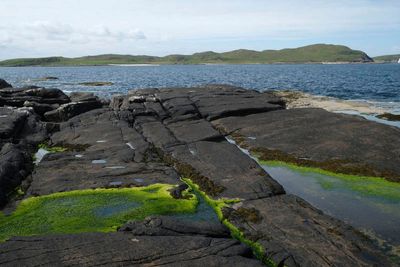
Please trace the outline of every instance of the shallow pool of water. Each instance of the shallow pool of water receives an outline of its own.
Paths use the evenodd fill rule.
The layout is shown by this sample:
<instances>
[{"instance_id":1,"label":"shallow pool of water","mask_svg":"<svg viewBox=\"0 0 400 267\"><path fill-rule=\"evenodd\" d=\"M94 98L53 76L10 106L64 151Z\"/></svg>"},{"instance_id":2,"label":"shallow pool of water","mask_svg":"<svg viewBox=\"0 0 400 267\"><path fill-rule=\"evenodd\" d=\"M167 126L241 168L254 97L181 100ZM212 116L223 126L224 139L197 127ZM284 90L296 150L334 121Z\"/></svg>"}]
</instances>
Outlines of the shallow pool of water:
<instances>
[{"instance_id":1,"label":"shallow pool of water","mask_svg":"<svg viewBox=\"0 0 400 267\"><path fill-rule=\"evenodd\" d=\"M369 194L364 191L358 191L354 189L346 182L337 177L314 172L298 171L285 166L263 164L262 167L276 180L284 187L287 193L293 194L301 197L327 214L342 220L379 238L383 239L396 246L400 246L400 198L385 196L386 195ZM400 188L391 188L390 190L398 191L398 196L400 196Z\"/></svg>"}]
</instances>

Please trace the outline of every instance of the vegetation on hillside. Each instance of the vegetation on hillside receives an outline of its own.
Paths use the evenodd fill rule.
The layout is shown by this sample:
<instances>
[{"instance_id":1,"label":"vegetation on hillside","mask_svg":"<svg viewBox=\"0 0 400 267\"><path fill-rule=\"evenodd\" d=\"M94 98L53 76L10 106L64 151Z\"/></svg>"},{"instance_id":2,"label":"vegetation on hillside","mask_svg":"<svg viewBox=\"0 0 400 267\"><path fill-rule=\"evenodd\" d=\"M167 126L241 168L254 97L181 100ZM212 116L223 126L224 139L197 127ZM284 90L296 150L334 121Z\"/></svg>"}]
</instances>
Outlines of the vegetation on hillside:
<instances>
[{"instance_id":1,"label":"vegetation on hillside","mask_svg":"<svg viewBox=\"0 0 400 267\"><path fill-rule=\"evenodd\" d=\"M395 62L397 63L400 58L400 54L395 54L397 55L387 55L375 57L373 58L374 60L375 61L379 63L380 62L390 63L391 62Z\"/></svg>"},{"instance_id":2,"label":"vegetation on hillside","mask_svg":"<svg viewBox=\"0 0 400 267\"><path fill-rule=\"evenodd\" d=\"M365 53L361 51L351 49L345 46L338 45L316 44L298 48L277 50L271 50L257 51L241 49L222 53L218 53L210 51L198 53L191 55L170 55L162 57L139 55L135 56L131 55L113 55L113 54L72 58L58 57L15 59L6 60L0 62L0 66L77 66L119 64L214 64L258 64L281 63L312 63L335 62L372 62L372 59Z\"/></svg>"}]
</instances>

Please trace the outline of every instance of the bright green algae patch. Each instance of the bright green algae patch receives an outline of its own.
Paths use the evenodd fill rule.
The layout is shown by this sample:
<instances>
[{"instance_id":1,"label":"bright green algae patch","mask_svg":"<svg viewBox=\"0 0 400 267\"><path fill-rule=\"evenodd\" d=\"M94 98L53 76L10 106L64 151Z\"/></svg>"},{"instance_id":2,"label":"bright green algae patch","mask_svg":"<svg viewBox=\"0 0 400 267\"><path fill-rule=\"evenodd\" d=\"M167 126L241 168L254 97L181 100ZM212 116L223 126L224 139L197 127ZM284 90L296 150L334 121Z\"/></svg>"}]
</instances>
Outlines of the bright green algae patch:
<instances>
[{"instance_id":1,"label":"bright green algae patch","mask_svg":"<svg viewBox=\"0 0 400 267\"><path fill-rule=\"evenodd\" d=\"M67 148L59 146L49 146L43 143L41 144L38 145L39 150L40 148L52 153L63 152L67 151Z\"/></svg>"},{"instance_id":2,"label":"bright green algae patch","mask_svg":"<svg viewBox=\"0 0 400 267\"><path fill-rule=\"evenodd\" d=\"M169 190L174 186L165 184L155 184L146 187L142 187L115 189L105 189L83 190L64 192L43 196L29 198L22 201L14 213L8 216L0 213L0 240L4 241L13 236L26 236L62 233L101 232L109 232L114 231L120 226L130 220L141 220L150 215L162 215L186 213L195 213L198 201L195 195L189 194L190 198L182 199L175 199L171 196Z\"/></svg>"},{"instance_id":3,"label":"bright green algae patch","mask_svg":"<svg viewBox=\"0 0 400 267\"><path fill-rule=\"evenodd\" d=\"M265 248L260 244L256 242L250 240L246 238L242 232L235 226L226 219L223 215L222 209L230 204L236 203L241 201L238 199L227 199L223 198L221 199L215 200L210 197L204 192L199 189L199 186L189 179L184 177L182 180L189 185L191 189L198 193L202 197L203 197L207 204L213 208L217 215L220 221L230 230L232 237L247 245L252 249L255 256L261 261L268 266L273 267L277 266L274 261L265 255Z\"/></svg>"},{"instance_id":4,"label":"bright green algae patch","mask_svg":"<svg viewBox=\"0 0 400 267\"><path fill-rule=\"evenodd\" d=\"M273 167L286 167L293 170L303 174L306 174L311 172L333 177L340 181L340 185L332 182L328 180L321 179L318 181L323 188L329 190L339 186L343 188L347 188L363 195L381 197L392 200L396 201L400 201L400 183L391 182L383 178L351 175L345 174L336 173L324 170L318 168L308 167L304 167L293 164L280 161L265 161L259 160L259 165L267 165Z\"/></svg>"}]
</instances>

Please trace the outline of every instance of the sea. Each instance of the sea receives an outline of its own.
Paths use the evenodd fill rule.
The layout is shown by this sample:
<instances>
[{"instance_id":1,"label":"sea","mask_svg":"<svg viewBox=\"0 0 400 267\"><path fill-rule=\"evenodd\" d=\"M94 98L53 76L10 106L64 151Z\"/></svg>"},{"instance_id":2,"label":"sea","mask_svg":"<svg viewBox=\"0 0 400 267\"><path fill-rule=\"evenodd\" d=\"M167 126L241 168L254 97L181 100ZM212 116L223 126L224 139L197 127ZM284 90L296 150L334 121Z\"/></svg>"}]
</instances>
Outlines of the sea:
<instances>
[{"instance_id":1,"label":"sea","mask_svg":"<svg viewBox=\"0 0 400 267\"><path fill-rule=\"evenodd\" d=\"M292 90L301 91L315 95L331 97L346 100L366 101L371 104L391 109L395 113L400 113L400 64L267 64L258 64L254 65L148 65L69 67L0 67L0 77L11 83L15 87L21 87L29 85L35 85L50 88L59 88L66 92L81 91L93 92L102 97L110 97L114 95L126 93L129 89L174 87L188 87L209 84L228 84L261 91L270 90ZM114 85L99 87L83 86L79 83L95 81L100 82L112 82ZM57 77L59 80L41 80L48 76Z\"/></svg>"}]
</instances>

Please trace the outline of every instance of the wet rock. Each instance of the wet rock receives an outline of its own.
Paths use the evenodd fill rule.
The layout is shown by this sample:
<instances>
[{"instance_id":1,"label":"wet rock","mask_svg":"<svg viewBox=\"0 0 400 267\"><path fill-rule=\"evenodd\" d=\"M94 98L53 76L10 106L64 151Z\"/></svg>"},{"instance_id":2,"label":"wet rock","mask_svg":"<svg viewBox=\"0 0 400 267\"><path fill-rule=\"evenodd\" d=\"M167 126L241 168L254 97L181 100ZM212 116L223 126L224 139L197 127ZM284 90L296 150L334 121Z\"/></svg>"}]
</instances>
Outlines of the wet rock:
<instances>
[{"instance_id":1,"label":"wet rock","mask_svg":"<svg viewBox=\"0 0 400 267\"><path fill-rule=\"evenodd\" d=\"M37 80L42 81L50 81L59 80L59 78L57 77L51 76L47 76L45 77L40 78Z\"/></svg>"},{"instance_id":2,"label":"wet rock","mask_svg":"<svg viewBox=\"0 0 400 267\"><path fill-rule=\"evenodd\" d=\"M94 86L98 87L99 86L110 86L114 84L111 82L82 82L84 83L79 83L79 85L88 86Z\"/></svg>"},{"instance_id":3,"label":"wet rock","mask_svg":"<svg viewBox=\"0 0 400 267\"><path fill-rule=\"evenodd\" d=\"M378 115L375 117L382 119L390 121L400 121L400 114L384 113L379 115Z\"/></svg>"},{"instance_id":4,"label":"wet rock","mask_svg":"<svg viewBox=\"0 0 400 267\"><path fill-rule=\"evenodd\" d=\"M0 266L35 266L39 264L43 266L91 266L96 265L119 266L123 265L130 266L145 266L149 265L156 266L247 266L263 266L260 262L249 257L249 249L235 240L224 238L215 238L200 236L137 236L130 233L93 233L17 238L12 238L4 243L0 244Z\"/></svg>"},{"instance_id":5,"label":"wet rock","mask_svg":"<svg viewBox=\"0 0 400 267\"><path fill-rule=\"evenodd\" d=\"M12 85L5 81L6 80L0 79L0 89L7 88L12 88Z\"/></svg>"}]
</instances>

